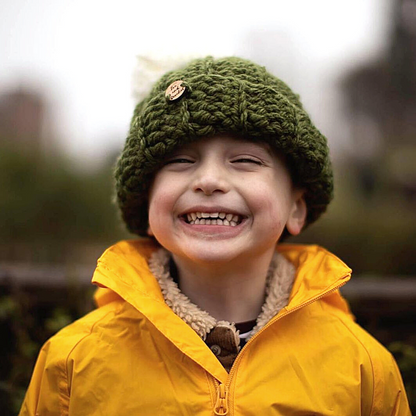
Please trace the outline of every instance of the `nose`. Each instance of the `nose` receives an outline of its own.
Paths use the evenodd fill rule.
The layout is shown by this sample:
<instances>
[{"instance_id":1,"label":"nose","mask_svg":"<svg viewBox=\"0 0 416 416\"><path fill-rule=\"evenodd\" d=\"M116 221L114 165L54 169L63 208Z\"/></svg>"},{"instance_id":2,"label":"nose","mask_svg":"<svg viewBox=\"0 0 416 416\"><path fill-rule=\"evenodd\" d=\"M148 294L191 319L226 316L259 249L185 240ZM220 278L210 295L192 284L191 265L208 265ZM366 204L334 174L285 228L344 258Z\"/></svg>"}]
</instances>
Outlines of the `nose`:
<instances>
[{"instance_id":1,"label":"nose","mask_svg":"<svg viewBox=\"0 0 416 416\"><path fill-rule=\"evenodd\" d=\"M202 192L206 195L211 195L215 193L227 193L230 189L230 182L225 168L218 163L213 162L212 160L209 160L199 166L195 173L195 178L193 182L193 190L196 192Z\"/></svg>"}]
</instances>

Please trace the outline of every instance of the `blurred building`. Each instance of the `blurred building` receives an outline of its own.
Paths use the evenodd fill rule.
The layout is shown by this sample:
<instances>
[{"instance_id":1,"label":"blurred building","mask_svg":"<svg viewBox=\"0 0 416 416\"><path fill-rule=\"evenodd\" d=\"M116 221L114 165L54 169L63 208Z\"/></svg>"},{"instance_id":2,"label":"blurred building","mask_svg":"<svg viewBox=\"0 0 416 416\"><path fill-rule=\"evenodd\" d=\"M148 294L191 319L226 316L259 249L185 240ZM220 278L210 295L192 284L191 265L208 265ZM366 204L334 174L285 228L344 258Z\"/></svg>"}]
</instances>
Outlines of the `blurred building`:
<instances>
[{"instance_id":1,"label":"blurred building","mask_svg":"<svg viewBox=\"0 0 416 416\"><path fill-rule=\"evenodd\" d=\"M48 105L43 95L28 88L22 87L7 92L0 95L0 144L9 144L23 148L27 148L29 151L43 153L52 141L53 136L52 132L53 130L51 121L48 118Z\"/></svg>"},{"instance_id":2,"label":"blurred building","mask_svg":"<svg viewBox=\"0 0 416 416\"><path fill-rule=\"evenodd\" d=\"M376 61L357 68L344 79L343 87L350 119L351 133L354 151L353 161L359 177L363 193L369 198L381 179L389 188L398 190L408 199L416 203L416 0L394 0L391 34L384 55L379 57Z\"/></svg>"}]
</instances>

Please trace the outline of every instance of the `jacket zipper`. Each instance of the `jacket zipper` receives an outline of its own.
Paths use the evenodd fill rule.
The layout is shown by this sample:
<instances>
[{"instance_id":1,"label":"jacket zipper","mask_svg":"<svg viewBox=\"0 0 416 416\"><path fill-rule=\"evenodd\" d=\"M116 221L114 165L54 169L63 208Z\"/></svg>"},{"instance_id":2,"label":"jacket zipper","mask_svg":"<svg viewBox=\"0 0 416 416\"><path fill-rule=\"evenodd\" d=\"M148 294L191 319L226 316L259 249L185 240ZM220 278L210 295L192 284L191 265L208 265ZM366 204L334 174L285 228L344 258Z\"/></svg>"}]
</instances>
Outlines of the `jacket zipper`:
<instances>
[{"instance_id":1,"label":"jacket zipper","mask_svg":"<svg viewBox=\"0 0 416 416\"><path fill-rule=\"evenodd\" d=\"M214 409L214 415L227 415L229 410L229 402L228 397L229 389L235 370L238 366L239 361L241 361L241 357L243 352L247 347L247 345L253 341L261 333L267 328L285 316L310 304L322 298L344 286L348 282L342 282L342 283L328 291L323 293L317 297L313 298L308 301L301 304L276 318L271 320L258 332L248 341L245 347L241 353L237 355L236 359L233 364L228 377L226 383L221 383L214 379L214 383L216 388L217 393L217 397L216 402ZM345 275L343 278L347 277L349 275Z\"/></svg>"},{"instance_id":2,"label":"jacket zipper","mask_svg":"<svg viewBox=\"0 0 416 416\"><path fill-rule=\"evenodd\" d=\"M216 382L217 385L218 383L217 390L217 398L214 410L215 415L227 415L228 413L228 388L226 384Z\"/></svg>"}]
</instances>

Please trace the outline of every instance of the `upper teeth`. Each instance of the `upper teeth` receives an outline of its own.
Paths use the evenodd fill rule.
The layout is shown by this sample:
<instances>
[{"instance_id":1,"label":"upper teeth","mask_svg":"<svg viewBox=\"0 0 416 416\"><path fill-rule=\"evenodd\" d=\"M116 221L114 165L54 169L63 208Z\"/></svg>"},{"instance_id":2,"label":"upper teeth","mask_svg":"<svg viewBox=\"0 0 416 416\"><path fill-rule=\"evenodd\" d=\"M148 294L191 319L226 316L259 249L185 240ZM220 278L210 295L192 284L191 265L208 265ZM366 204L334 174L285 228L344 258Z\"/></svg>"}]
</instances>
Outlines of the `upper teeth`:
<instances>
[{"instance_id":1,"label":"upper teeth","mask_svg":"<svg viewBox=\"0 0 416 416\"><path fill-rule=\"evenodd\" d=\"M238 215L222 212L209 213L203 212L193 212L187 214L187 219L190 224L203 224L208 225L212 224L221 225L228 225L235 226L241 221L241 217Z\"/></svg>"}]
</instances>

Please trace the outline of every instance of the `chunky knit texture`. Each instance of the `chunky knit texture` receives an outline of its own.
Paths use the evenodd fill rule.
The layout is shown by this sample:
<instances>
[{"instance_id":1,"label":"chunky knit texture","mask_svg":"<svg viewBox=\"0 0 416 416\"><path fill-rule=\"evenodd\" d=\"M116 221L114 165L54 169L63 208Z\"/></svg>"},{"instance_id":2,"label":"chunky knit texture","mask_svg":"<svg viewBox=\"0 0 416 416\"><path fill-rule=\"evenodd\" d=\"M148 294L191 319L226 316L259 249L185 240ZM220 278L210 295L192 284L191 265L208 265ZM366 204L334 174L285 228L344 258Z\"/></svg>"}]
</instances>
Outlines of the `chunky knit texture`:
<instances>
[{"instance_id":1,"label":"chunky knit texture","mask_svg":"<svg viewBox=\"0 0 416 416\"><path fill-rule=\"evenodd\" d=\"M167 155L177 147L200 138L229 133L254 141L266 142L285 156L294 184L306 190L305 197L308 209L307 225L315 221L325 210L333 195L333 177L326 138L315 128L299 99L284 82L267 72L265 68L243 59L234 57L215 60L211 57L193 61L184 68L166 73L154 86L149 95L136 106L124 149L117 163L115 174L118 204L129 231L144 236L148 227L147 208L148 191L153 176ZM172 101L166 99L165 92L169 84L182 79L185 92L179 99Z\"/></svg>"}]
</instances>

